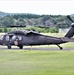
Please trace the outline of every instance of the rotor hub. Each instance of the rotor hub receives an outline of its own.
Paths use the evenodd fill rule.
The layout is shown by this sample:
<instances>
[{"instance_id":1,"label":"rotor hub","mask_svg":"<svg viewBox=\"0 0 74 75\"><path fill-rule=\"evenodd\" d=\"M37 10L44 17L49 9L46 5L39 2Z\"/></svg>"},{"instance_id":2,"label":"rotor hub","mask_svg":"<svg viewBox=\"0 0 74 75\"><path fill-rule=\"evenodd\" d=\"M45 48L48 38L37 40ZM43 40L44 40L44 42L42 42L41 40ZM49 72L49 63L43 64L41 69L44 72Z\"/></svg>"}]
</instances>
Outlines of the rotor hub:
<instances>
[{"instance_id":1,"label":"rotor hub","mask_svg":"<svg viewBox=\"0 0 74 75\"><path fill-rule=\"evenodd\" d=\"M72 23L71 26L74 27L74 23Z\"/></svg>"}]
</instances>

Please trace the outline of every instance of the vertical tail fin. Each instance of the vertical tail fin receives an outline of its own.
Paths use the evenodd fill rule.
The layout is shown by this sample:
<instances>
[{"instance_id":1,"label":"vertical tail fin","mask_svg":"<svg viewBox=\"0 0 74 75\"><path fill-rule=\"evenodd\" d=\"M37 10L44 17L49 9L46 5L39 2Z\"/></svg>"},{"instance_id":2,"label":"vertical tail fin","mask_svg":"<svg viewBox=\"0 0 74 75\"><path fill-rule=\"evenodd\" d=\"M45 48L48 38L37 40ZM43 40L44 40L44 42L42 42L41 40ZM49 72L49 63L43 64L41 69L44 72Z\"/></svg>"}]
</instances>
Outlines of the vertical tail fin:
<instances>
[{"instance_id":1,"label":"vertical tail fin","mask_svg":"<svg viewBox=\"0 0 74 75\"><path fill-rule=\"evenodd\" d=\"M70 24L73 26L71 28L65 36L66 37L70 38L73 37L74 33L74 23Z\"/></svg>"}]
</instances>

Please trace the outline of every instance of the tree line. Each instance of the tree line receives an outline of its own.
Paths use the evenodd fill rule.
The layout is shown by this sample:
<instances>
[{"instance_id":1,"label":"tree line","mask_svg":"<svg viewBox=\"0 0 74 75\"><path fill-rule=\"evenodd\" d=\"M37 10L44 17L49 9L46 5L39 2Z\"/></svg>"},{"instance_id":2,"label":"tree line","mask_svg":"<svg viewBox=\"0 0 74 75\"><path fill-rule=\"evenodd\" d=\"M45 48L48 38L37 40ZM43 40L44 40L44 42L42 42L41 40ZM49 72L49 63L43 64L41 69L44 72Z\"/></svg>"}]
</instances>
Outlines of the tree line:
<instances>
[{"instance_id":1,"label":"tree line","mask_svg":"<svg viewBox=\"0 0 74 75\"><path fill-rule=\"evenodd\" d=\"M40 33L42 28L42 31L49 32L47 31L52 32L54 31L54 33L56 29L57 30L60 28L66 28L70 27L70 23L71 23L66 16L62 15L43 15L29 14L15 14L13 15L8 15L0 18L0 27L4 27L13 26L25 26L27 28L28 27L32 27L32 26L36 29L38 30L40 27ZM6 28L2 29L4 28L0 29L0 31L4 31L4 29L7 29L7 31L10 31Z\"/></svg>"}]
</instances>

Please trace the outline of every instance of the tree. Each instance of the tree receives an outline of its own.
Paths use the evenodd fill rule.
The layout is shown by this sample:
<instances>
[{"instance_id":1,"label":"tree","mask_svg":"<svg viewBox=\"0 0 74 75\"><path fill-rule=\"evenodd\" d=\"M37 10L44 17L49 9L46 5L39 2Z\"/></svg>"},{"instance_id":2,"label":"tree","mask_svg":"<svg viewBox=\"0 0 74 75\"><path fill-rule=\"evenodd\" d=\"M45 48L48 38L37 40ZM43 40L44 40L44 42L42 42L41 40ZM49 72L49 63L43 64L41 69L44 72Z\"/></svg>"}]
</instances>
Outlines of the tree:
<instances>
[{"instance_id":1,"label":"tree","mask_svg":"<svg viewBox=\"0 0 74 75\"><path fill-rule=\"evenodd\" d=\"M23 26L25 26L25 21L21 18L19 18L16 23L16 25Z\"/></svg>"},{"instance_id":2,"label":"tree","mask_svg":"<svg viewBox=\"0 0 74 75\"><path fill-rule=\"evenodd\" d=\"M14 25L14 20L12 16L8 16L10 17L4 17L3 21L2 19L2 24L6 26Z\"/></svg>"}]
</instances>

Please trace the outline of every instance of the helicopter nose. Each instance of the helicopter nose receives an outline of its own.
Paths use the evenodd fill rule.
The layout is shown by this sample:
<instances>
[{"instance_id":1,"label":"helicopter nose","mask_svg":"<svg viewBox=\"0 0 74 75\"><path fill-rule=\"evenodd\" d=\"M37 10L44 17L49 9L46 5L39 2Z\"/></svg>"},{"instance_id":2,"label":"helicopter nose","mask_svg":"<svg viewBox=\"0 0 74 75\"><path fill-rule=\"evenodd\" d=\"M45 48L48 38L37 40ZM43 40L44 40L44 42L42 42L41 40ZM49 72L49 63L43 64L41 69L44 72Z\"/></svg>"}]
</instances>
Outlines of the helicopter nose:
<instances>
[{"instance_id":1,"label":"helicopter nose","mask_svg":"<svg viewBox=\"0 0 74 75\"><path fill-rule=\"evenodd\" d=\"M2 45L2 40L0 40L0 45Z\"/></svg>"}]
</instances>

